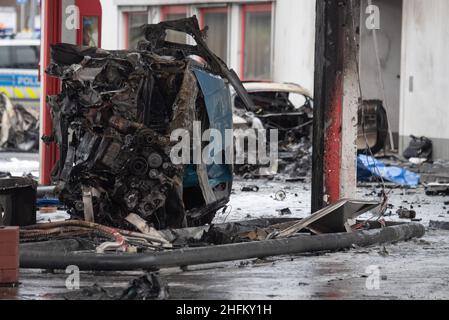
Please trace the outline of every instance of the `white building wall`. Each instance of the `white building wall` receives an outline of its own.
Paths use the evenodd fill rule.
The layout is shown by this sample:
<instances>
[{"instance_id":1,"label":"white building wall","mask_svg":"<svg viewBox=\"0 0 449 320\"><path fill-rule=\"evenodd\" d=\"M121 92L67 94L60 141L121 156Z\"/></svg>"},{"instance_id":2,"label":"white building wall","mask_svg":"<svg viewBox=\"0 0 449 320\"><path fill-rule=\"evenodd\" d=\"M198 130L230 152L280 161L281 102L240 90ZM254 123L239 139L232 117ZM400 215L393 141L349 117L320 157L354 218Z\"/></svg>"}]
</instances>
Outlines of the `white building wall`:
<instances>
[{"instance_id":1,"label":"white building wall","mask_svg":"<svg viewBox=\"0 0 449 320\"><path fill-rule=\"evenodd\" d=\"M109 50L113 50L122 49L120 45L120 35L123 28L120 27L122 21L119 18L119 11L117 6L114 0L100 0L102 8L102 48Z\"/></svg>"},{"instance_id":2,"label":"white building wall","mask_svg":"<svg viewBox=\"0 0 449 320\"><path fill-rule=\"evenodd\" d=\"M400 131L402 144L402 148L408 144L408 135L426 136L434 141L434 159L440 158L449 159L449 64L448 60L449 54L449 20L446 16L449 12L449 0L405 0L404 5L402 62Z\"/></svg>"},{"instance_id":3,"label":"white building wall","mask_svg":"<svg viewBox=\"0 0 449 320\"><path fill-rule=\"evenodd\" d=\"M313 92L314 58L315 20L315 12L316 0L274 0L273 11L273 80L281 82L297 82ZM240 4L266 2L259 0L249 0L243 1L233 0L223 1L210 0L206 1L192 0L167 0L163 1L155 0L101 0L103 10L102 39L102 47L106 49L123 49L123 41L124 27L121 10L144 9L148 6L154 6L176 4L190 4L194 6L203 3L226 3L231 4L230 16L229 59L229 66L239 72L241 59L241 37L240 33L241 27Z\"/></svg>"},{"instance_id":4,"label":"white building wall","mask_svg":"<svg viewBox=\"0 0 449 320\"><path fill-rule=\"evenodd\" d=\"M380 29L376 31L378 42L380 65L381 63L382 79L383 85L380 84L378 67L373 35L373 31L368 29L365 22L368 17L366 13L366 9L368 5L368 0L362 0L361 5L361 41L360 64L361 82L364 100L384 100L384 95L381 89L385 89L385 94L386 100L383 105L386 107L389 120L390 128L393 133L396 140L399 132L400 87L401 59L402 14L403 0L372 0L373 4L378 6L380 10ZM397 140L394 145L397 149Z\"/></svg>"},{"instance_id":5,"label":"white building wall","mask_svg":"<svg viewBox=\"0 0 449 320\"><path fill-rule=\"evenodd\" d=\"M314 59L315 37L315 14L316 0L278 0L275 6L274 51L273 80L277 82L292 82L300 84L306 88L313 92L314 82Z\"/></svg>"}]
</instances>

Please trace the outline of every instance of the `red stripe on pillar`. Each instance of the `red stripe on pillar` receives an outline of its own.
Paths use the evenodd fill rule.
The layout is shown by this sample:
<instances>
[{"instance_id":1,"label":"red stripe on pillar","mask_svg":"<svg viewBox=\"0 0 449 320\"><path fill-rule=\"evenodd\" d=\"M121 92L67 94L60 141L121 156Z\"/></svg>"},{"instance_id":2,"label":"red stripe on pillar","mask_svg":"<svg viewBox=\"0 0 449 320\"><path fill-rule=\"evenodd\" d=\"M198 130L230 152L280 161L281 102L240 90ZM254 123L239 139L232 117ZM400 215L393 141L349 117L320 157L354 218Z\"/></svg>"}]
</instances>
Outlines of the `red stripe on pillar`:
<instances>
[{"instance_id":1,"label":"red stripe on pillar","mask_svg":"<svg viewBox=\"0 0 449 320\"><path fill-rule=\"evenodd\" d=\"M331 104L326 115L326 132L324 160L325 174L325 194L329 196L328 202L333 203L340 201L340 178L341 150L342 123L343 83L343 77L341 73L338 73L336 77L333 93L331 99Z\"/></svg>"}]
</instances>

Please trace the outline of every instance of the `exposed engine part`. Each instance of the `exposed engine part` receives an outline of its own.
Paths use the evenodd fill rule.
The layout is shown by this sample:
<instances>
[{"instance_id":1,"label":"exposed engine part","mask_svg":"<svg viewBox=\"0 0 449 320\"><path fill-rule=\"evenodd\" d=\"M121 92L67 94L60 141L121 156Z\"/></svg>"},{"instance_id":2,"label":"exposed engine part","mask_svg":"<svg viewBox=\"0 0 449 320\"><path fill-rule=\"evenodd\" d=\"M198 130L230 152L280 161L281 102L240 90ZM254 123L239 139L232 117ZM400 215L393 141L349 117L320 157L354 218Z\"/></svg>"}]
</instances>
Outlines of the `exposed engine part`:
<instances>
[{"instance_id":1,"label":"exposed engine part","mask_svg":"<svg viewBox=\"0 0 449 320\"><path fill-rule=\"evenodd\" d=\"M163 164L163 158L157 153L153 153L149 156L148 161L148 163L150 167L150 168L155 169L160 168Z\"/></svg>"},{"instance_id":2,"label":"exposed engine part","mask_svg":"<svg viewBox=\"0 0 449 320\"><path fill-rule=\"evenodd\" d=\"M225 64L208 49L203 39L204 34L200 31L197 19L193 18L145 26L146 40L140 42L138 50L122 51L108 51L92 48L82 50L73 45L61 44L52 46L52 62L45 72L63 81L61 95L48 97L47 101L51 109L54 131L52 137L46 137L45 142L56 141L60 150L60 160L54 171L53 178L60 198L69 208L72 215L114 227L133 227L124 219L132 213L137 214L156 229L184 227L199 221L211 222L216 212L227 203L231 189L228 184L228 194L217 199L220 206L211 206L206 192L213 192L208 179L201 179L187 191L183 184L186 166L173 164L170 158L170 150L175 143L170 141L170 134L176 129L184 129L191 133L193 121L201 121L204 125L201 130L207 130L213 124L208 118L207 100L195 73L200 71L211 79L227 79L251 109L252 103L238 78ZM192 36L198 42L196 46L169 43L164 40L168 29L184 32ZM194 54L202 58L207 64L202 65L187 57ZM92 190L91 200L83 196L83 189ZM93 220L85 213L91 211L93 207ZM204 207L210 208L207 212L202 211Z\"/></svg>"}]
</instances>

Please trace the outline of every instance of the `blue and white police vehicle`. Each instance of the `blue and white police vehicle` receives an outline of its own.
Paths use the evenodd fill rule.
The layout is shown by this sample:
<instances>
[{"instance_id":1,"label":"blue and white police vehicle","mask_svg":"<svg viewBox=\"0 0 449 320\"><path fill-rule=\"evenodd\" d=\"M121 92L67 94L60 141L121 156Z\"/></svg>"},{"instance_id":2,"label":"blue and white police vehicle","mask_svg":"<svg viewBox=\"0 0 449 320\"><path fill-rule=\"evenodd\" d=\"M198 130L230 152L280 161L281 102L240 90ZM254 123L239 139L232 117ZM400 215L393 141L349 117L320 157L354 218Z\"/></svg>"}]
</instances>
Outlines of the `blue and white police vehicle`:
<instances>
[{"instance_id":1,"label":"blue and white police vehicle","mask_svg":"<svg viewBox=\"0 0 449 320\"><path fill-rule=\"evenodd\" d=\"M35 109L39 109L40 89L40 84L38 78L38 72L40 56L40 40L30 39L0 39L0 91L9 97L13 102L22 104L27 107Z\"/></svg>"}]
</instances>

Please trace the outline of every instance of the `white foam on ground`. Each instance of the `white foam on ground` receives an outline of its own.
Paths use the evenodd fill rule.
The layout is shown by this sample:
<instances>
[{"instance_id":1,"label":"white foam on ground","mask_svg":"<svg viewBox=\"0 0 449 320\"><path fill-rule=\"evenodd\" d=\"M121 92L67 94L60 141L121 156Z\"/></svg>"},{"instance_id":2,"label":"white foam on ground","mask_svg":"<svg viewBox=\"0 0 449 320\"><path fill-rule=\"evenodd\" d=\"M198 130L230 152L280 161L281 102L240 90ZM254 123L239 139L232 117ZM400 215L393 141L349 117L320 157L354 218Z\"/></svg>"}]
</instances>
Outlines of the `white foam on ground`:
<instances>
[{"instance_id":1,"label":"white foam on ground","mask_svg":"<svg viewBox=\"0 0 449 320\"><path fill-rule=\"evenodd\" d=\"M9 172L13 176L21 176L31 174L36 177L39 177L39 161L31 160L21 160L15 157L7 159L0 159L0 172Z\"/></svg>"}]
</instances>

